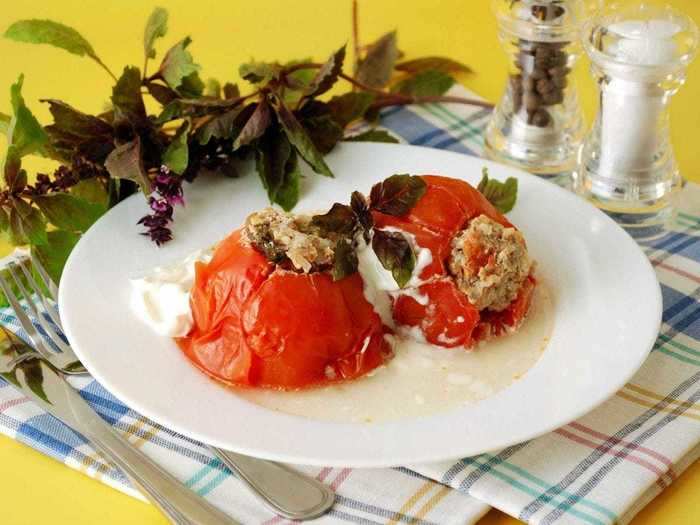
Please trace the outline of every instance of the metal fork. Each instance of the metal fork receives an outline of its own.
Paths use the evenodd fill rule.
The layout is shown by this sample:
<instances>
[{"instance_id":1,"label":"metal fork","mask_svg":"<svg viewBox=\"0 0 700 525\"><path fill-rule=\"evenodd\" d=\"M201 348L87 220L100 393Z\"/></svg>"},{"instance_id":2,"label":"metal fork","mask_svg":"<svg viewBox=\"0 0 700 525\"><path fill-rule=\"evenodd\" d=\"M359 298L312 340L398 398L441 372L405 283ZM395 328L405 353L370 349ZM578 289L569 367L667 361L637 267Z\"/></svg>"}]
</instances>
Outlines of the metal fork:
<instances>
[{"instance_id":1,"label":"metal fork","mask_svg":"<svg viewBox=\"0 0 700 525\"><path fill-rule=\"evenodd\" d=\"M306 520L315 518L325 513L333 504L335 496L332 490L315 479L281 464L242 455L207 445L210 452L216 456L273 512L289 519ZM53 322L62 330L61 322L57 311L45 294L44 289L55 302L57 298L57 287L37 257L30 256L8 265L9 274L22 294L31 312L37 319L45 335L39 334L0 272L0 286L15 312L20 323L29 336L38 353L64 374L79 375L88 373L70 347L62 339L42 315L34 299L35 294ZM60 353L51 351L48 347L47 340L60 349ZM27 290L20 276L21 271L32 291ZM32 276L32 265L43 287Z\"/></svg>"}]
</instances>

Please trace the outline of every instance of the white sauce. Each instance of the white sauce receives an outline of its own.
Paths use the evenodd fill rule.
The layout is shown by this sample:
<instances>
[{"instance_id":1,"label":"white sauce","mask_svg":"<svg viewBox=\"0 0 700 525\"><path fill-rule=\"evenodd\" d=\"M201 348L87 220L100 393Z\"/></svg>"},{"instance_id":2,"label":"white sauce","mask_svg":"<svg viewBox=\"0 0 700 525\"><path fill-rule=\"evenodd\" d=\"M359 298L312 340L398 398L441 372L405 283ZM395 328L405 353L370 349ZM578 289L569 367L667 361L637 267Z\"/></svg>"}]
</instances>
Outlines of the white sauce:
<instances>
[{"instance_id":1,"label":"white sauce","mask_svg":"<svg viewBox=\"0 0 700 525\"><path fill-rule=\"evenodd\" d=\"M190 292L195 281L195 262L210 262L212 255L212 249L196 251L182 261L172 265L154 268L151 272L142 277L131 279L132 288L130 305L132 309L142 322L146 324L160 335L170 337L183 337L191 330L193 322L190 304Z\"/></svg>"},{"instance_id":2,"label":"white sauce","mask_svg":"<svg viewBox=\"0 0 700 525\"><path fill-rule=\"evenodd\" d=\"M239 396L272 410L319 420L350 422L378 422L424 416L455 409L491 396L520 378L537 362L548 342L553 326L553 306L545 283L537 283L530 313L520 329L514 333L486 342L477 349L469 352L462 349L445 349L404 339L396 345L394 359L361 379L318 389L292 392L246 389L233 389Z\"/></svg>"},{"instance_id":3,"label":"white sauce","mask_svg":"<svg viewBox=\"0 0 700 525\"><path fill-rule=\"evenodd\" d=\"M409 296L422 305L428 305L428 297L419 293L418 289L424 281L420 280L420 275L426 267L432 263L432 254L430 250L419 245L414 235L394 227L386 227L381 231L402 233L412 246L416 257L416 263L410 279L403 289L398 286L391 272L384 268L371 247L360 235L357 240L358 271L363 279L364 287L364 296L380 317L384 324L395 329L404 327L396 327L392 314L392 300L401 295Z\"/></svg>"}]
</instances>

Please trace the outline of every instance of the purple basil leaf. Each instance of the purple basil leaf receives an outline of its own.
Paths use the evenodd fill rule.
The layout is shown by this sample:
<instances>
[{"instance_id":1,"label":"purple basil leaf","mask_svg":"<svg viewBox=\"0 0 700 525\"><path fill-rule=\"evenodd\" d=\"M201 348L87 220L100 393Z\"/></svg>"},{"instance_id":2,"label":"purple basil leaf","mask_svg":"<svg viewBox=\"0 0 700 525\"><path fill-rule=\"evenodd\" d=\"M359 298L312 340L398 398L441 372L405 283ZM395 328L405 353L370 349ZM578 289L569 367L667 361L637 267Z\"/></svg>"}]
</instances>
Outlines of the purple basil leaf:
<instances>
[{"instance_id":1,"label":"purple basil leaf","mask_svg":"<svg viewBox=\"0 0 700 525\"><path fill-rule=\"evenodd\" d=\"M225 83L223 89L224 99L236 99L240 98L240 91L237 85L232 83Z\"/></svg>"},{"instance_id":2,"label":"purple basil leaf","mask_svg":"<svg viewBox=\"0 0 700 525\"><path fill-rule=\"evenodd\" d=\"M248 119L238 135L233 144L233 149L236 150L242 146L250 144L254 140L262 136L271 122L271 110L267 101L263 98L257 105L254 111Z\"/></svg>"},{"instance_id":3,"label":"purple basil leaf","mask_svg":"<svg viewBox=\"0 0 700 525\"><path fill-rule=\"evenodd\" d=\"M352 241L346 238L342 238L337 241L334 252L334 263L332 271L332 276L334 281L340 280L355 273L358 267L358 262L357 255L352 245Z\"/></svg>"},{"instance_id":4,"label":"purple basil leaf","mask_svg":"<svg viewBox=\"0 0 700 525\"><path fill-rule=\"evenodd\" d=\"M369 242L370 232L374 224L373 217L367 203L365 196L361 193L355 190L351 195L351 203L350 205L359 223L363 230L363 235L366 241Z\"/></svg>"},{"instance_id":5,"label":"purple basil leaf","mask_svg":"<svg viewBox=\"0 0 700 525\"><path fill-rule=\"evenodd\" d=\"M416 260L412 247L404 235L399 232L389 232L381 230L375 230L372 240L372 247L377 257L384 268L392 272L392 275L401 289L410 281L414 269Z\"/></svg>"},{"instance_id":6,"label":"purple basil leaf","mask_svg":"<svg viewBox=\"0 0 700 525\"><path fill-rule=\"evenodd\" d=\"M178 93L169 87L165 85L159 83L153 82L148 82L146 85L150 95L155 99L162 105L166 105L170 103L179 98Z\"/></svg>"},{"instance_id":7,"label":"purple basil leaf","mask_svg":"<svg viewBox=\"0 0 700 525\"><path fill-rule=\"evenodd\" d=\"M350 206L338 203L334 203L330 210L324 214L312 216L312 225L316 226L325 234L332 233L336 233L344 235L349 235L353 233L357 223L357 219L354 212Z\"/></svg>"},{"instance_id":8,"label":"purple basil leaf","mask_svg":"<svg viewBox=\"0 0 700 525\"><path fill-rule=\"evenodd\" d=\"M330 177L334 176L325 161L322 155L318 150L300 123L289 108L278 98L274 99L273 106L279 122L289 141L297 151L316 173Z\"/></svg>"},{"instance_id":9,"label":"purple basil leaf","mask_svg":"<svg viewBox=\"0 0 700 525\"><path fill-rule=\"evenodd\" d=\"M393 31L384 35L370 45L364 58L359 62L356 77L359 82L368 86L376 88L381 88L385 86L389 83L396 61L399 55L397 45L396 32Z\"/></svg>"},{"instance_id":10,"label":"purple basil leaf","mask_svg":"<svg viewBox=\"0 0 700 525\"><path fill-rule=\"evenodd\" d=\"M124 179L136 182L141 188L145 195L150 195L152 187L151 182L144 168L140 139L137 135L135 139L119 146L110 153L105 162L105 166L112 177L119 179Z\"/></svg>"},{"instance_id":11,"label":"purple basil leaf","mask_svg":"<svg viewBox=\"0 0 700 525\"><path fill-rule=\"evenodd\" d=\"M141 75L138 68L127 66L124 70L121 76L113 88L111 100L114 108L115 120L126 120L136 124L147 120L146 110L144 104L141 92Z\"/></svg>"},{"instance_id":12,"label":"purple basil leaf","mask_svg":"<svg viewBox=\"0 0 700 525\"><path fill-rule=\"evenodd\" d=\"M54 129L83 138L92 138L96 136L111 137L113 130L111 124L97 117L86 114L79 111L67 104L61 101L53 99L42 99L41 101L49 104L49 110L53 116L54 122L51 126L47 126L47 129Z\"/></svg>"},{"instance_id":13,"label":"purple basil leaf","mask_svg":"<svg viewBox=\"0 0 700 525\"><path fill-rule=\"evenodd\" d=\"M410 211L425 193L426 189L426 183L421 177L405 174L400 175L394 175L373 186L370 195L370 205L371 209L393 216L402 216L408 214Z\"/></svg>"},{"instance_id":14,"label":"purple basil leaf","mask_svg":"<svg viewBox=\"0 0 700 525\"><path fill-rule=\"evenodd\" d=\"M330 90L337 80L342 68L346 53L346 46L344 45L329 57L329 58L318 71L309 88L308 93L308 97L316 97Z\"/></svg>"},{"instance_id":15,"label":"purple basil leaf","mask_svg":"<svg viewBox=\"0 0 700 525\"><path fill-rule=\"evenodd\" d=\"M235 107L213 118L199 128L196 134L201 145L207 145L212 138L229 139L235 139L256 108L255 103L244 107Z\"/></svg>"}]
</instances>

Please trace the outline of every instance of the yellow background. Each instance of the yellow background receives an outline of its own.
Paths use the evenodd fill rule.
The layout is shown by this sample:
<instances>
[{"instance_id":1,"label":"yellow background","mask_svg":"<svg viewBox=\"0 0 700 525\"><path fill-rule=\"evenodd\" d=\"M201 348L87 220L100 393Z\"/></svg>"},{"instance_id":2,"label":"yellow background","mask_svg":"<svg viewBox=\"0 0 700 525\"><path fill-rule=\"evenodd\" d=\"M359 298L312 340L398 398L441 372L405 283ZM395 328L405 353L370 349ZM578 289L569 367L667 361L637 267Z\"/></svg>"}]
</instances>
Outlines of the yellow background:
<instances>
[{"instance_id":1,"label":"yellow background","mask_svg":"<svg viewBox=\"0 0 700 525\"><path fill-rule=\"evenodd\" d=\"M189 33L193 38L192 53L203 68L203 78L212 76L222 80L236 79L238 64L252 57L265 61L310 57L322 59L350 37L350 0L231 0L216 2L209 0L118 1L38 0L2 3L0 10L0 31L16 20L27 18L49 18L74 26L90 41L100 57L117 73L127 64L143 65L142 32L145 19L156 4L170 10L169 34L158 46L159 51ZM408 58L424 55L447 55L466 62L476 73L465 80L466 85L493 102L500 96L506 77L506 60L496 38L496 27L485 0L360 0L360 36L364 43L391 29L398 28L399 44ZM79 525L83 524L166 523L154 509L73 471L3 436L0 440L0 522L9 525L49 523ZM109 97L112 80L92 62L48 47L24 45L0 39L0 111L9 112L9 87L21 72L25 73L24 97L43 123L49 121L47 109L37 101L41 98L58 98L91 113L100 110ZM700 59L690 67L688 85L675 97L672 107L673 140L684 177L700 182L700 103ZM700 490L700 465L695 465L640 514L633 525L672 525L700 522L697 494ZM595 109L595 94L584 60L577 70L586 115L591 118ZM696 0L669 0L674 5L700 21L700 3ZM515 521L493 510L482 523L505 525ZM36 169L44 165L34 160L28 167Z\"/></svg>"}]
</instances>

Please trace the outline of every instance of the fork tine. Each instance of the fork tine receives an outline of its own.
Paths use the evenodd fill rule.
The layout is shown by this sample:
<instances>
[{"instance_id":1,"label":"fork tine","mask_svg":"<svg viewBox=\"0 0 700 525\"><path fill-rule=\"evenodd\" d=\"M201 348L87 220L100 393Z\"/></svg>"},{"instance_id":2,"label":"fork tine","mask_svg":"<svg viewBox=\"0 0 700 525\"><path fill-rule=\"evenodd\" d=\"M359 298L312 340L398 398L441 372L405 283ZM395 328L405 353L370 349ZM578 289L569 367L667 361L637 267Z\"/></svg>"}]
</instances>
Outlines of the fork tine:
<instances>
[{"instance_id":1,"label":"fork tine","mask_svg":"<svg viewBox=\"0 0 700 525\"><path fill-rule=\"evenodd\" d=\"M5 295L21 325L29 337L38 353L46 358L52 358L52 353L46 347L41 337L19 302L11 287L0 271L0 288Z\"/></svg>"},{"instance_id":2,"label":"fork tine","mask_svg":"<svg viewBox=\"0 0 700 525\"><path fill-rule=\"evenodd\" d=\"M51 297L54 301L58 301L58 288L45 269L37 256L30 252L29 257L45 287L48 290ZM56 323L60 325L60 323Z\"/></svg>"},{"instance_id":3,"label":"fork tine","mask_svg":"<svg viewBox=\"0 0 700 525\"><path fill-rule=\"evenodd\" d=\"M70 347L66 344L63 341L50 324L46 320L35 304L33 296L26 289L21 279L17 274L15 270L15 264L11 263L8 267L10 275L11 275L15 283L24 296L28 306L47 335L48 339L54 344L63 352L72 355L73 353Z\"/></svg>"},{"instance_id":4,"label":"fork tine","mask_svg":"<svg viewBox=\"0 0 700 525\"><path fill-rule=\"evenodd\" d=\"M21 267L22 271L35 294L38 295L46 311L53 322L63 331L63 327L58 313L54 305L49 302L44 295L43 291L32 275L23 262L25 261L20 261L16 264ZM39 259L33 258L28 263L36 262Z\"/></svg>"}]
</instances>

